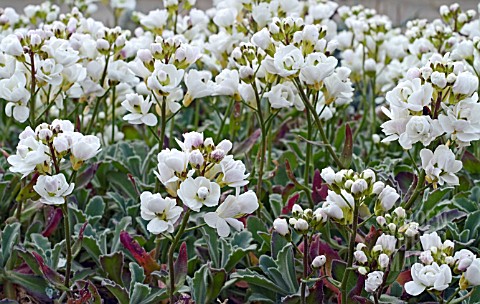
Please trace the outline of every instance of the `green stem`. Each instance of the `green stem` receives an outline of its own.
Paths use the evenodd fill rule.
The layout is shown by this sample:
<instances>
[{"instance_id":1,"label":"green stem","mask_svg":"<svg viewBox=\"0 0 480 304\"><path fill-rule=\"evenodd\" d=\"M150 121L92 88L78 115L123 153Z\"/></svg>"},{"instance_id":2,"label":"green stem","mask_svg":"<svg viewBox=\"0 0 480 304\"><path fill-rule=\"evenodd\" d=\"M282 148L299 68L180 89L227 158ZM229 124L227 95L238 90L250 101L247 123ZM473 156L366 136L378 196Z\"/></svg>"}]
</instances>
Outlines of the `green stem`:
<instances>
[{"instance_id":1,"label":"green stem","mask_svg":"<svg viewBox=\"0 0 480 304\"><path fill-rule=\"evenodd\" d=\"M66 288L70 288L70 281L71 267L72 261L71 240L70 228L69 217L69 213L67 203L66 201L62 206L62 208L64 215L65 236L66 244L66 263L65 284Z\"/></svg>"},{"instance_id":2,"label":"green stem","mask_svg":"<svg viewBox=\"0 0 480 304\"><path fill-rule=\"evenodd\" d=\"M158 261L158 260L160 256L161 237L161 234L157 235L155 242L156 242L155 251L154 260L157 261Z\"/></svg>"},{"instance_id":3,"label":"green stem","mask_svg":"<svg viewBox=\"0 0 480 304\"><path fill-rule=\"evenodd\" d=\"M308 276L308 238L306 234L304 234L303 237L304 245L303 264L303 277L306 281L307 280ZM306 303L306 291L307 283L305 280L303 283L302 281L301 292L301 303L304 304Z\"/></svg>"},{"instance_id":4,"label":"green stem","mask_svg":"<svg viewBox=\"0 0 480 304\"><path fill-rule=\"evenodd\" d=\"M111 136L111 140L112 144L114 143L115 133L115 123L116 115L115 117L116 105L115 101L116 99L116 85L114 85L112 89L112 98L111 102L112 110L112 125Z\"/></svg>"},{"instance_id":5,"label":"green stem","mask_svg":"<svg viewBox=\"0 0 480 304\"><path fill-rule=\"evenodd\" d=\"M167 120L166 113L166 97L164 96L162 100L161 111L161 127L160 134L159 151L163 150L165 142L165 136Z\"/></svg>"},{"instance_id":6,"label":"green stem","mask_svg":"<svg viewBox=\"0 0 480 304\"><path fill-rule=\"evenodd\" d=\"M350 237L348 252L347 267L343 278L341 283L342 299L342 303L347 303L347 298L348 294L347 285L346 287L350 274L351 268L353 264L353 257L355 245L355 241L357 232L358 218L359 209L355 200L353 215L353 222L352 231Z\"/></svg>"},{"instance_id":7,"label":"green stem","mask_svg":"<svg viewBox=\"0 0 480 304\"><path fill-rule=\"evenodd\" d=\"M179 242L182 235L185 230L191 211L191 209L188 209L182 221L179 229L168 251L168 256L169 278L169 293L170 303L175 303L174 299L175 287L175 278L174 267L173 254L174 256L175 249Z\"/></svg>"},{"instance_id":8,"label":"green stem","mask_svg":"<svg viewBox=\"0 0 480 304\"><path fill-rule=\"evenodd\" d=\"M257 108L258 119L261 129L261 143L260 160L258 173L257 186L257 196L259 203L259 207L257 213L261 218L261 210L263 206L261 199L262 191L263 173L265 161L266 150L267 134L264 121L261 104L261 99L255 82L253 82L252 87L255 93Z\"/></svg>"},{"instance_id":9,"label":"green stem","mask_svg":"<svg viewBox=\"0 0 480 304\"><path fill-rule=\"evenodd\" d=\"M35 95L36 97L35 91L36 81L35 72L36 74L35 67L35 60L33 50L29 52L30 57L31 77L31 82L30 95L31 93L30 100L30 122L33 124L35 121Z\"/></svg>"},{"instance_id":10,"label":"green stem","mask_svg":"<svg viewBox=\"0 0 480 304\"><path fill-rule=\"evenodd\" d=\"M327 150L334 160L334 161L340 169L346 168L337 155L333 148L329 143L328 138L325 132L323 124L320 119L315 110L309 101L301 85L300 81L296 77L295 83L300 94L302 100L307 109L307 115L311 115L313 116L319 130L321 138Z\"/></svg>"},{"instance_id":11,"label":"green stem","mask_svg":"<svg viewBox=\"0 0 480 304\"><path fill-rule=\"evenodd\" d=\"M304 178L304 182L307 187L308 187L309 183L309 176L311 164L310 165L311 160L312 146L309 141L313 140L312 139L312 134L313 132L312 127L311 116L307 114L307 134L306 151L305 165ZM313 201L311 201L310 209L311 208L313 208Z\"/></svg>"},{"instance_id":12,"label":"green stem","mask_svg":"<svg viewBox=\"0 0 480 304\"><path fill-rule=\"evenodd\" d=\"M426 171L422 170L419 175L416 187L413 193L409 199L406 203L404 207L407 210L409 210L412 206L419 195L423 190L423 185L425 181L425 172Z\"/></svg>"},{"instance_id":13,"label":"green stem","mask_svg":"<svg viewBox=\"0 0 480 304\"><path fill-rule=\"evenodd\" d=\"M227 117L228 117L232 107L234 103L234 99L232 98L227 108L222 120L216 137L216 141L214 142L219 142Z\"/></svg>"}]
</instances>

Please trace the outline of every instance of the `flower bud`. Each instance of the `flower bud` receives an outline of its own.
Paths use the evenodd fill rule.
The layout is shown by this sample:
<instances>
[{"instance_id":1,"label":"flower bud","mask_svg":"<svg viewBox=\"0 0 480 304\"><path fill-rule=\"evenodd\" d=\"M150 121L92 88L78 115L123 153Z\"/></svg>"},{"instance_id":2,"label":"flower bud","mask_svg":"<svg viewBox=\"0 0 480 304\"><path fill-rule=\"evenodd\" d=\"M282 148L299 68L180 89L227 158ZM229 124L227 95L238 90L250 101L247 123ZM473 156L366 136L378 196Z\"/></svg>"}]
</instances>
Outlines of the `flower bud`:
<instances>
[{"instance_id":1,"label":"flower bud","mask_svg":"<svg viewBox=\"0 0 480 304\"><path fill-rule=\"evenodd\" d=\"M312 262L312 267L315 268L319 268L323 266L326 262L326 257L324 255L320 255L320 256L315 257L313 261Z\"/></svg>"},{"instance_id":2,"label":"flower bud","mask_svg":"<svg viewBox=\"0 0 480 304\"><path fill-rule=\"evenodd\" d=\"M189 155L189 161L192 166L196 168L198 168L202 166L204 162L204 158L202 154L199 150L193 150Z\"/></svg>"},{"instance_id":3,"label":"flower bud","mask_svg":"<svg viewBox=\"0 0 480 304\"><path fill-rule=\"evenodd\" d=\"M309 228L308 222L303 219L298 219L294 226L295 229L299 231L307 231Z\"/></svg>"},{"instance_id":4,"label":"flower bud","mask_svg":"<svg viewBox=\"0 0 480 304\"><path fill-rule=\"evenodd\" d=\"M389 255L387 255L383 253L379 255L378 260L379 266L382 268L386 268L388 265L390 260L388 256Z\"/></svg>"},{"instance_id":5,"label":"flower bud","mask_svg":"<svg viewBox=\"0 0 480 304\"><path fill-rule=\"evenodd\" d=\"M357 262L361 264L365 264L368 260L367 256L366 256L365 252L357 250L357 251L354 252L354 257Z\"/></svg>"},{"instance_id":6,"label":"flower bud","mask_svg":"<svg viewBox=\"0 0 480 304\"><path fill-rule=\"evenodd\" d=\"M278 218L274 220L273 225L274 230L278 232L280 235L284 236L290 233L289 228L287 221L285 219Z\"/></svg>"}]
</instances>

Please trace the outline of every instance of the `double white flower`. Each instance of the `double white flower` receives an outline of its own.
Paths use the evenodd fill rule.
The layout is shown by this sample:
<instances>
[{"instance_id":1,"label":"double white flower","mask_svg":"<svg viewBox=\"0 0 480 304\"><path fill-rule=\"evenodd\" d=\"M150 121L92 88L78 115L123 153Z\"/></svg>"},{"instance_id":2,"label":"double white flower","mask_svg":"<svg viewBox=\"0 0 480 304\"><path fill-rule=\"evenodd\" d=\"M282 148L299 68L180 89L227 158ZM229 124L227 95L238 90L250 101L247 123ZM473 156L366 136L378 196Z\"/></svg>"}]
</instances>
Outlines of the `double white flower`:
<instances>
[{"instance_id":1,"label":"double white flower","mask_svg":"<svg viewBox=\"0 0 480 304\"><path fill-rule=\"evenodd\" d=\"M159 193L153 194L147 191L142 193L140 197L141 203L141 217L145 220L150 221L147 225L147 230L153 234L158 234L166 232L170 233L174 233L174 226L173 226L180 216L183 210L182 208L176 205L176 200L168 197L164 198Z\"/></svg>"},{"instance_id":2,"label":"double white flower","mask_svg":"<svg viewBox=\"0 0 480 304\"><path fill-rule=\"evenodd\" d=\"M33 188L40 196L39 202L51 205L59 205L65 203L65 197L72 193L74 188L74 183L68 184L64 175L60 173L56 175L51 176L45 175L40 175L37 180Z\"/></svg>"}]
</instances>

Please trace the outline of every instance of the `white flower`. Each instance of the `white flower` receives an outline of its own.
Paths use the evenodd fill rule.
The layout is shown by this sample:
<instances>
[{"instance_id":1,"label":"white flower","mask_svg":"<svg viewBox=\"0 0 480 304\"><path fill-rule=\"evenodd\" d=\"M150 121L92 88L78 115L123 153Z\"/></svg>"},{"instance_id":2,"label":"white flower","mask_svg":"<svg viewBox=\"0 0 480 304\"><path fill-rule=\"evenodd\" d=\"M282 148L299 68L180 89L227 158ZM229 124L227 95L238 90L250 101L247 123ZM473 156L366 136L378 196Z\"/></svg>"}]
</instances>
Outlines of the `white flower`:
<instances>
[{"instance_id":1,"label":"white flower","mask_svg":"<svg viewBox=\"0 0 480 304\"><path fill-rule=\"evenodd\" d=\"M405 132L400 135L399 140L400 145L405 149L411 149L413 144L417 142L422 142L423 146L428 146L434 139L443 133L438 120L433 120L428 116L414 116L407 122Z\"/></svg>"},{"instance_id":2,"label":"white flower","mask_svg":"<svg viewBox=\"0 0 480 304\"><path fill-rule=\"evenodd\" d=\"M183 102L186 107L191 103L191 101L195 99L213 95L214 89L215 84L211 81L212 75L210 71L200 71L192 69L185 75L185 84L187 88L187 93Z\"/></svg>"},{"instance_id":3,"label":"white flower","mask_svg":"<svg viewBox=\"0 0 480 304\"><path fill-rule=\"evenodd\" d=\"M370 273L369 273L365 282L365 290L368 292L375 292L378 288L383 282L383 278L384 274L382 271L375 271Z\"/></svg>"},{"instance_id":4,"label":"white flower","mask_svg":"<svg viewBox=\"0 0 480 304\"><path fill-rule=\"evenodd\" d=\"M189 156L187 152L180 151L176 149L165 149L160 152L157 157L158 163L157 171L154 172L159 179L162 184L166 187L170 195L176 196L177 194L178 181L180 180L179 176L186 172L188 164Z\"/></svg>"},{"instance_id":5,"label":"white flower","mask_svg":"<svg viewBox=\"0 0 480 304\"><path fill-rule=\"evenodd\" d=\"M438 249L442 248L442 243L441 239L438 235L437 232L434 232L429 234L427 233L423 234L420 238L423 250L432 250L432 248L438 248Z\"/></svg>"},{"instance_id":6,"label":"white flower","mask_svg":"<svg viewBox=\"0 0 480 304\"><path fill-rule=\"evenodd\" d=\"M476 257L472 252L466 249L461 249L460 251L456 252L453 258L454 258L456 266L457 269L461 271L465 271L471 264L474 261Z\"/></svg>"},{"instance_id":7,"label":"white flower","mask_svg":"<svg viewBox=\"0 0 480 304\"><path fill-rule=\"evenodd\" d=\"M0 97L8 101L16 103L17 102L27 102L30 97L30 92L25 88L26 84L26 78L24 74L20 72L16 72L12 77L8 79L4 79L0 80Z\"/></svg>"},{"instance_id":8,"label":"white flower","mask_svg":"<svg viewBox=\"0 0 480 304\"><path fill-rule=\"evenodd\" d=\"M72 65L77 62L78 62L79 58L79 52L75 50L70 46L70 42L64 39L60 39L53 37L48 40L48 43L44 44L41 49L47 53L49 57L54 59L56 63L63 65L63 67L68 67Z\"/></svg>"},{"instance_id":9,"label":"white flower","mask_svg":"<svg viewBox=\"0 0 480 304\"><path fill-rule=\"evenodd\" d=\"M462 166L462 162L455 159L455 154L445 145L441 145L436 148L435 153L427 149L422 149L420 152L422 163L422 167L425 171L427 181L435 185L437 183L441 185L445 183L452 185L459 185L459 178L454 174L461 170Z\"/></svg>"},{"instance_id":10,"label":"white flower","mask_svg":"<svg viewBox=\"0 0 480 304\"><path fill-rule=\"evenodd\" d=\"M153 103L148 96L147 100L142 96L135 93L130 93L125 96L126 100L125 100L120 104L130 113L126 115L122 118L132 124L144 124L150 126L155 126L157 123L157 117L152 113L148 113Z\"/></svg>"},{"instance_id":11,"label":"white flower","mask_svg":"<svg viewBox=\"0 0 480 304\"><path fill-rule=\"evenodd\" d=\"M298 73L300 69L304 66L304 58L301 50L291 44L286 46L282 46L277 49L273 58L268 57L263 61L265 62L267 71L273 74L276 74L282 77L286 77L294 75Z\"/></svg>"},{"instance_id":12,"label":"white flower","mask_svg":"<svg viewBox=\"0 0 480 304\"><path fill-rule=\"evenodd\" d=\"M397 240L394 236L383 234L377 239L376 244L377 245L381 246L381 250L385 253L389 255L393 253L396 247L396 244Z\"/></svg>"},{"instance_id":13,"label":"white flower","mask_svg":"<svg viewBox=\"0 0 480 304\"><path fill-rule=\"evenodd\" d=\"M326 97L327 103L335 102L335 105L339 106L343 105L348 104L352 101L354 88L353 90L352 84L349 77L351 70L346 67L338 67L332 75L329 76L324 79L324 84L327 91Z\"/></svg>"},{"instance_id":14,"label":"white flower","mask_svg":"<svg viewBox=\"0 0 480 304\"><path fill-rule=\"evenodd\" d=\"M433 88L430 83L426 83L422 85L420 78L416 78L412 80L407 80L400 83L391 91L387 92L386 97L387 101L392 105L402 108L406 108L412 111L422 111L424 106L428 106L430 105L433 92Z\"/></svg>"},{"instance_id":15,"label":"white flower","mask_svg":"<svg viewBox=\"0 0 480 304\"><path fill-rule=\"evenodd\" d=\"M444 264L440 266L435 262L433 262L432 265L425 266L419 263L414 264L411 269L411 273L413 281L407 282L404 286L407 293L415 297L425 291L425 289L431 290L442 291L448 288L452 280L452 276L450 268L448 265Z\"/></svg>"},{"instance_id":16,"label":"white flower","mask_svg":"<svg viewBox=\"0 0 480 304\"><path fill-rule=\"evenodd\" d=\"M312 267L315 268L319 268L323 266L326 262L326 258L325 255L320 255L316 257L315 257L313 261L312 262Z\"/></svg>"},{"instance_id":17,"label":"white flower","mask_svg":"<svg viewBox=\"0 0 480 304\"><path fill-rule=\"evenodd\" d=\"M381 192L378 197L379 201L380 201L380 205L384 211L389 211L395 204L400 197L400 196L395 189L387 185Z\"/></svg>"},{"instance_id":18,"label":"white flower","mask_svg":"<svg viewBox=\"0 0 480 304\"><path fill-rule=\"evenodd\" d=\"M419 258L422 263L426 265L429 265L433 263L434 262L434 258L433 258L431 250L427 250L422 252L421 253Z\"/></svg>"},{"instance_id":19,"label":"white flower","mask_svg":"<svg viewBox=\"0 0 480 304\"><path fill-rule=\"evenodd\" d=\"M238 71L234 70L224 69L215 77L215 81L213 89L214 89L213 96L234 96L238 94L238 87L240 81Z\"/></svg>"},{"instance_id":20,"label":"white flower","mask_svg":"<svg viewBox=\"0 0 480 304\"><path fill-rule=\"evenodd\" d=\"M9 55L14 56L19 56L23 55L24 51L19 39L16 35L12 34L2 38L0 45L0 51L2 51Z\"/></svg>"},{"instance_id":21,"label":"white flower","mask_svg":"<svg viewBox=\"0 0 480 304\"><path fill-rule=\"evenodd\" d=\"M388 255L383 253L379 255L378 260L378 261L380 268L386 268L388 265L390 260Z\"/></svg>"},{"instance_id":22,"label":"white flower","mask_svg":"<svg viewBox=\"0 0 480 304\"><path fill-rule=\"evenodd\" d=\"M274 220L273 225L273 229L279 233L280 235L284 236L290 233L289 228L287 221L285 220L287 219L278 218Z\"/></svg>"},{"instance_id":23,"label":"white flower","mask_svg":"<svg viewBox=\"0 0 480 304\"><path fill-rule=\"evenodd\" d=\"M34 136L30 136L23 139L21 139L17 146L16 150L16 154L8 157L7 161L11 166L10 171L18 173L21 173L23 178L34 171L37 165L42 165L47 162L50 158L47 154L49 150L47 146L42 143L41 141L37 141Z\"/></svg>"},{"instance_id":24,"label":"white flower","mask_svg":"<svg viewBox=\"0 0 480 304\"><path fill-rule=\"evenodd\" d=\"M263 28L263 29L259 31L252 35L251 40L252 44L264 50L265 50L272 44L272 40L270 34L270 33L267 28Z\"/></svg>"},{"instance_id":25,"label":"white flower","mask_svg":"<svg viewBox=\"0 0 480 304\"><path fill-rule=\"evenodd\" d=\"M361 264L365 264L368 260L367 256L366 256L365 252L364 252L360 250L356 250L354 253L354 257L357 262Z\"/></svg>"},{"instance_id":26,"label":"white flower","mask_svg":"<svg viewBox=\"0 0 480 304\"><path fill-rule=\"evenodd\" d=\"M196 132L192 131L192 132L185 133L183 134L184 140L184 142L182 142L177 139L176 140L178 144L182 149L184 151L191 151L199 148L203 145L204 141L203 137L203 133Z\"/></svg>"},{"instance_id":27,"label":"white flower","mask_svg":"<svg viewBox=\"0 0 480 304\"><path fill-rule=\"evenodd\" d=\"M110 2L110 6L113 8L119 9L134 10L136 5L136 0L111 0Z\"/></svg>"},{"instance_id":28,"label":"white flower","mask_svg":"<svg viewBox=\"0 0 480 304\"><path fill-rule=\"evenodd\" d=\"M476 91L478 90L479 81L477 77L471 73L469 72L461 72L457 77L457 78L453 86L452 90L454 94L458 94L470 96L471 95Z\"/></svg>"},{"instance_id":29,"label":"white flower","mask_svg":"<svg viewBox=\"0 0 480 304\"><path fill-rule=\"evenodd\" d=\"M138 79L135 75L130 69L128 65L125 61L119 60L111 62L108 64L107 75L108 79L109 79L116 82L124 82L130 84L135 84L138 80Z\"/></svg>"},{"instance_id":30,"label":"white flower","mask_svg":"<svg viewBox=\"0 0 480 304\"><path fill-rule=\"evenodd\" d=\"M247 185L249 181L245 179L250 175L245 173L245 169L246 170L245 166L242 161L233 159L234 156L228 155L220 162L221 170L223 174L222 182L231 187L239 187Z\"/></svg>"},{"instance_id":31,"label":"white flower","mask_svg":"<svg viewBox=\"0 0 480 304\"><path fill-rule=\"evenodd\" d=\"M176 200L168 197L162 198L161 194L153 194L147 191L140 194L141 206L141 217L149 222L146 229L153 234L159 234L164 232L173 233L174 231L174 226L173 226L180 216L183 211L182 207L176 206Z\"/></svg>"},{"instance_id":32,"label":"white flower","mask_svg":"<svg viewBox=\"0 0 480 304\"><path fill-rule=\"evenodd\" d=\"M299 96L295 87L292 82L284 82L273 86L270 91L263 95L268 99L271 107L275 109L288 108L295 105L298 110L303 110L304 106Z\"/></svg>"},{"instance_id":33,"label":"white flower","mask_svg":"<svg viewBox=\"0 0 480 304\"><path fill-rule=\"evenodd\" d=\"M38 80L38 85L51 84L49 85L57 86L61 84L63 80L62 74L63 68L62 64L58 64L52 59L48 58L48 59L41 61L37 62L36 71L36 76Z\"/></svg>"},{"instance_id":34,"label":"white flower","mask_svg":"<svg viewBox=\"0 0 480 304\"><path fill-rule=\"evenodd\" d=\"M333 74L335 68L338 62L336 58L332 56L327 57L325 54L316 52L316 53L309 54L306 58L305 65L301 68L300 75L300 79L308 85L313 86L318 91L321 87L324 79L329 76Z\"/></svg>"},{"instance_id":35,"label":"white flower","mask_svg":"<svg viewBox=\"0 0 480 304\"><path fill-rule=\"evenodd\" d=\"M258 200L256 195L253 191L249 191L236 197L232 195L228 196L223 203L219 206L215 212L210 212L205 214L204 219L207 225L216 229L219 236L226 237L230 234L230 229L229 225L238 231L243 229L243 223L236 219L254 212L258 207Z\"/></svg>"},{"instance_id":36,"label":"white flower","mask_svg":"<svg viewBox=\"0 0 480 304\"><path fill-rule=\"evenodd\" d=\"M475 258L477 259L473 260L469 267L467 269L465 273L465 278L469 284L469 285L474 286L479 286L480 284L480 258Z\"/></svg>"},{"instance_id":37,"label":"white flower","mask_svg":"<svg viewBox=\"0 0 480 304\"><path fill-rule=\"evenodd\" d=\"M71 150L72 154L77 160L84 161L92 158L100 152L100 142L99 138L93 135L87 135L82 137L76 142L72 146Z\"/></svg>"},{"instance_id":38,"label":"white flower","mask_svg":"<svg viewBox=\"0 0 480 304\"><path fill-rule=\"evenodd\" d=\"M149 29L163 29L165 26L167 22L168 18L168 12L165 10L155 9L157 10L153 10L149 11L148 15L141 16L140 19L140 24L144 26Z\"/></svg>"},{"instance_id":39,"label":"white flower","mask_svg":"<svg viewBox=\"0 0 480 304\"><path fill-rule=\"evenodd\" d=\"M178 196L187 207L194 211L199 212L201 207L204 205L210 207L217 206L219 201L220 195L220 186L214 182L210 182L206 177L200 176L193 179L192 177L188 177L186 180L181 183L179 188L177 191Z\"/></svg>"},{"instance_id":40,"label":"white flower","mask_svg":"<svg viewBox=\"0 0 480 304\"><path fill-rule=\"evenodd\" d=\"M437 71L434 71L431 76L431 83L442 89L446 86L447 82L446 78L445 73L441 73Z\"/></svg>"},{"instance_id":41,"label":"white flower","mask_svg":"<svg viewBox=\"0 0 480 304\"><path fill-rule=\"evenodd\" d=\"M322 179L329 185L330 185L335 182L335 172L331 167L327 167L327 168L322 169L321 174Z\"/></svg>"},{"instance_id":42,"label":"white flower","mask_svg":"<svg viewBox=\"0 0 480 304\"><path fill-rule=\"evenodd\" d=\"M372 188L372 192L377 195L381 193L385 187L385 185L382 181L378 181L374 183Z\"/></svg>"},{"instance_id":43,"label":"white flower","mask_svg":"<svg viewBox=\"0 0 480 304\"><path fill-rule=\"evenodd\" d=\"M356 179L358 180L354 181L351 187L351 193L354 194L360 194L364 192L368 187L368 186L367 182L363 179Z\"/></svg>"},{"instance_id":44,"label":"white flower","mask_svg":"<svg viewBox=\"0 0 480 304\"><path fill-rule=\"evenodd\" d=\"M218 10L213 18L213 21L217 26L222 27L226 27L232 25L235 21L237 13L236 9L234 8L225 8Z\"/></svg>"},{"instance_id":45,"label":"white flower","mask_svg":"<svg viewBox=\"0 0 480 304\"><path fill-rule=\"evenodd\" d=\"M72 193L74 187L74 183L68 184L64 175L60 173L56 175L51 176L45 175L40 175L37 180L33 188L40 196L39 202L46 204L53 205L57 205L65 203L65 197Z\"/></svg>"},{"instance_id":46,"label":"white flower","mask_svg":"<svg viewBox=\"0 0 480 304\"><path fill-rule=\"evenodd\" d=\"M294 228L299 231L305 231L309 229L309 225L307 221L301 218L297 220L294 225Z\"/></svg>"},{"instance_id":47,"label":"white flower","mask_svg":"<svg viewBox=\"0 0 480 304\"><path fill-rule=\"evenodd\" d=\"M148 78L147 83L149 89L154 90L158 92L162 95L167 95L175 90L180 84L183 78L184 74L184 70L180 69L179 71L173 64L164 64L160 62L155 62L155 69L150 77Z\"/></svg>"},{"instance_id":48,"label":"white flower","mask_svg":"<svg viewBox=\"0 0 480 304\"><path fill-rule=\"evenodd\" d=\"M341 191L341 195L334 192L335 191L328 190L328 194L326 200L322 206L322 208L328 216L338 220L344 219L344 211L351 209L355 203L352 195L343 189Z\"/></svg>"}]
</instances>

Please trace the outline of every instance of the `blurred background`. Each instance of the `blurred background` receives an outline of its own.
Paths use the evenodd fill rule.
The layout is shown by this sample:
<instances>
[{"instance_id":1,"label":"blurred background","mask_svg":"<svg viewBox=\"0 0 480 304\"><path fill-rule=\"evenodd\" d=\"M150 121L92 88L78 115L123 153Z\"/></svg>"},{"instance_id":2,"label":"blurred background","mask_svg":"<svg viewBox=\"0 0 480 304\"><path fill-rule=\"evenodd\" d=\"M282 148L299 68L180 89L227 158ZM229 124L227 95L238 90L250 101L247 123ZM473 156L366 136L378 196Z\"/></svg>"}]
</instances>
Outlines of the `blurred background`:
<instances>
[{"instance_id":1,"label":"blurred background","mask_svg":"<svg viewBox=\"0 0 480 304\"><path fill-rule=\"evenodd\" d=\"M367 7L374 8L380 13L388 15L395 24L401 24L406 20L420 18L434 19L439 16L438 9L443 4L448 4L459 3L463 10L470 9L477 9L479 2L478 0L460 0L456 1L450 0L336 0L341 5L350 5L361 4ZM12 7L19 11L29 4L40 4L45 0L0 0L0 7ZM137 10L144 12L161 7L162 7L162 0L137 0ZM105 18L109 18L109 15L105 8L99 5L99 10L94 16L106 22ZM206 9L212 6L212 0L197 0L196 8Z\"/></svg>"}]
</instances>

